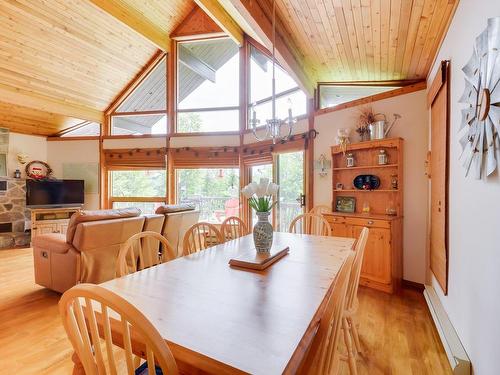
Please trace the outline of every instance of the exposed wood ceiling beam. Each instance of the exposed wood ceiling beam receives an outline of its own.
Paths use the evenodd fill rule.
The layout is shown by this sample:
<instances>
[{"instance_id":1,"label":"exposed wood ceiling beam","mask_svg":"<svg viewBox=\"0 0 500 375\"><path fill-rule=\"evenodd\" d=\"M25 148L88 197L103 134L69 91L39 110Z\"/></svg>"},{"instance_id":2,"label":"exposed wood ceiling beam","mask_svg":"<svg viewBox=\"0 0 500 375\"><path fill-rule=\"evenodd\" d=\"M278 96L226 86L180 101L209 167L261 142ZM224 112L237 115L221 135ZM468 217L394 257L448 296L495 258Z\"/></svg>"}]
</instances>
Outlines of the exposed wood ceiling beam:
<instances>
[{"instance_id":1,"label":"exposed wood ceiling beam","mask_svg":"<svg viewBox=\"0 0 500 375\"><path fill-rule=\"evenodd\" d=\"M228 35L234 40L237 45L241 47L244 41L244 34L241 28L233 19L224 8L217 0L194 0L197 5Z\"/></svg>"},{"instance_id":2,"label":"exposed wood ceiling beam","mask_svg":"<svg viewBox=\"0 0 500 375\"><path fill-rule=\"evenodd\" d=\"M313 97L314 90L316 86L315 80L313 79L314 75L308 69L303 57L294 43L279 26L279 22L276 22L276 39L275 46L277 59L281 65L285 67L292 76L309 97ZM270 19L256 1L234 0L219 0L225 9L232 15L234 19L240 18L244 19L247 25L252 29L253 33L258 35L258 39L264 42L267 48L271 48L272 44L272 24ZM233 16L233 11L238 13Z\"/></svg>"},{"instance_id":3,"label":"exposed wood ceiling beam","mask_svg":"<svg viewBox=\"0 0 500 375\"><path fill-rule=\"evenodd\" d=\"M124 8L115 0L90 0L94 5L112 16L136 32L144 37L155 45L160 49L166 52L169 52L170 46L170 38L161 31L155 27L139 12L131 8Z\"/></svg>"},{"instance_id":4,"label":"exposed wood ceiling beam","mask_svg":"<svg viewBox=\"0 0 500 375\"><path fill-rule=\"evenodd\" d=\"M3 102L18 105L42 111L80 119L102 123L104 118L103 112L95 109L66 102L63 100L47 97L24 89L16 88L0 83L0 101Z\"/></svg>"},{"instance_id":5,"label":"exposed wood ceiling beam","mask_svg":"<svg viewBox=\"0 0 500 375\"><path fill-rule=\"evenodd\" d=\"M184 46L180 44L179 53L179 61L184 65L199 75L208 80L215 83L216 77L216 70L208 64L193 54Z\"/></svg>"}]
</instances>

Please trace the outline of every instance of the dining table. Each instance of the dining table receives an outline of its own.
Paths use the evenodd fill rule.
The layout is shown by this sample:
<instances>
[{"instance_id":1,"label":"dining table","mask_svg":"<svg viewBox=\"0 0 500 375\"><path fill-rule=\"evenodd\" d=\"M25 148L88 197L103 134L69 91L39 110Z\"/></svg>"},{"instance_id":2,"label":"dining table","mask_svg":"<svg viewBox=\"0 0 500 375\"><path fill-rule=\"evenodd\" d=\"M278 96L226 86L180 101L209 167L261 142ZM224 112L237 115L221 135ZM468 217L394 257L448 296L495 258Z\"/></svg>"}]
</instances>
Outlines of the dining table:
<instances>
[{"instance_id":1,"label":"dining table","mask_svg":"<svg viewBox=\"0 0 500 375\"><path fill-rule=\"evenodd\" d=\"M355 239L349 238L274 232L273 248L289 248L289 253L264 270L260 271L236 268L229 265L230 259L255 250L252 234L107 282L100 285L127 300L147 317L165 340L178 364L181 373L200 374L235 374L244 373L269 375L287 373L296 373L303 363L313 340L335 278L353 248Z\"/></svg>"}]
</instances>

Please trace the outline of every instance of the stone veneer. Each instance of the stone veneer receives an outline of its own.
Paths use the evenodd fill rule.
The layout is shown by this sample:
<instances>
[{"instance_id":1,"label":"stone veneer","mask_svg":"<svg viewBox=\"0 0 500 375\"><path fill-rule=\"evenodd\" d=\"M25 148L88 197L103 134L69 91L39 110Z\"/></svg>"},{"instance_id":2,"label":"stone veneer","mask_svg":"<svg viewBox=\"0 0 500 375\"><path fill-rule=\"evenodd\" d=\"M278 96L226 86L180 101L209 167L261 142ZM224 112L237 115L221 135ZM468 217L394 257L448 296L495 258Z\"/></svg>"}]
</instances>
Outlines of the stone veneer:
<instances>
[{"instance_id":1,"label":"stone veneer","mask_svg":"<svg viewBox=\"0 0 500 375\"><path fill-rule=\"evenodd\" d=\"M0 233L0 248L8 248L25 246L29 246L30 242L30 233L25 233L25 223L31 221L31 215L30 210L26 208L26 180L20 179L7 178L0 180L7 181L7 191L0 191L0 223L12 223L12 232L4 233Z\"/></svg>"}]
</instances>

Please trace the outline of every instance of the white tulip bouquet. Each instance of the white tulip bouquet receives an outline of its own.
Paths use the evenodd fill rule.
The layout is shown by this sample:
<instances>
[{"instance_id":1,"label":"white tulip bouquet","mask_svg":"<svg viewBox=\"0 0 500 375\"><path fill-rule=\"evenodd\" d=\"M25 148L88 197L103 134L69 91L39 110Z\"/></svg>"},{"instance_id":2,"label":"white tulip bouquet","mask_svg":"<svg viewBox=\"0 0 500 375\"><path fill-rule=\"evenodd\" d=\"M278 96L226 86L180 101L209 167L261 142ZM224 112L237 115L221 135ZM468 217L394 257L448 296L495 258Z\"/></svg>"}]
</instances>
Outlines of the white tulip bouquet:
<instances>
[{"instance_id":1,"label":"white tulip bouquet","mask_svg":"<svg viewBox=\"0 0 500 375\"><path fill-rule=\"evenodd\" d=\"M279 187L277 184L270 182L268 178L261 178L259 183L253 182L244 187L241 192L248 199L250 207L254 209L257 212L269 212L274 206L277 202L276 197Z\"/></svg>"}]
</instances>

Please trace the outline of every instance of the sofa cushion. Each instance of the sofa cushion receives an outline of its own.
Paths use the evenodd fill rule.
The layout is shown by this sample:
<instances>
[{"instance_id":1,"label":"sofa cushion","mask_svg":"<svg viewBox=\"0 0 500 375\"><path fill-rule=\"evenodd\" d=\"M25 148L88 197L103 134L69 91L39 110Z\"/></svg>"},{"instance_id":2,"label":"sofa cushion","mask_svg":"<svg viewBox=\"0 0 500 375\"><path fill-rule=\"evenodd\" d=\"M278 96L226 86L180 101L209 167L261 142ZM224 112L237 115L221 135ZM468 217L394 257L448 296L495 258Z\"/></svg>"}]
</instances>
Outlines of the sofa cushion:
<instances>
[{"instance_id":1,"label":"sofa cushion","mask_svg":"<svg viewBox=\"0 0 500 375\"><path fill-rule=\"evenodd\" d=\"M195 205L191 203L182 203L184 204L168 205L163 205L158 207L155 212L157 214L165 214L170 213L187 211L191 211L195 209Z\"/></svg>"},{"instance_id":2,"label":"sofa cushion","mask_svg":"<svg viewBox=\"0 0 500 375\"><path fill-rule=\"evenodd\" d=\"M126 218L139 216L142 212L136 208L124 208L122 209L94 210L95 211L84 210L80 210L74 213L71 217L68 226L66 236L66 243L72 243L76 229L78 224L84 222L96 221L105 220Z\"/></svg>"}]
</instances>

